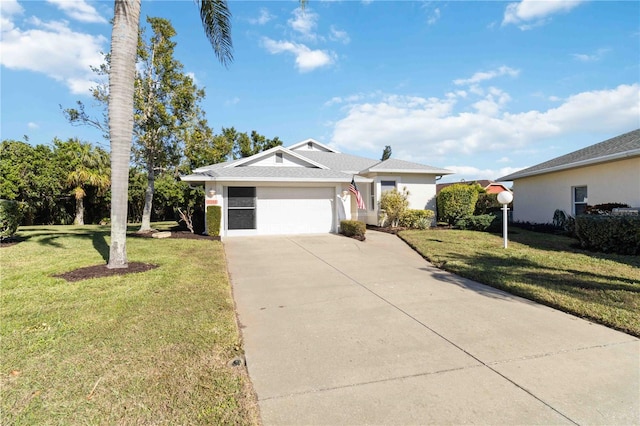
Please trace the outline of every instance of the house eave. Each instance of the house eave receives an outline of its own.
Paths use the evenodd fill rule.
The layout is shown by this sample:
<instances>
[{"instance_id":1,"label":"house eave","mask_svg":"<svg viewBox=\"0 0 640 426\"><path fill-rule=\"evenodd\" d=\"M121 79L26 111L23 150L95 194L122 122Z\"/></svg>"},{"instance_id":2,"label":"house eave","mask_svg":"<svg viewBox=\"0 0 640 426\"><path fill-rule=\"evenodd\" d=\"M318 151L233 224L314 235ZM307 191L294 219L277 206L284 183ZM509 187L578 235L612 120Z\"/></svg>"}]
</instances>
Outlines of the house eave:
<instances>
[{"instance_id":1,"label":"house eave","mask_svg":"<svg viewBox=\"0 0 640 426\"><path fill-rule=\"evenodd\" d=\"M311 178L289 177L276 177L265 179L266 178L250 177L215 177L203 175L204 176L196 176L190 175L179 178L182 180L188 182L253 182L266 183L279 182L302 183L347 183L351 182L351 178L347 177L343 178ZM356 175L355 181L367 183L373 182L373 179Z\"/></svg>"},{"instance_id":2,"label":"house eave","mask_svg":"<svg viewBox=\"0 0 640 426\"><path fill-rule=\"evenodd\" d=\"M368 169L360 173L362 174L393 174L397 173L404 174L412 174L433 175L437 175L435 176L454 174L454 172L446 170L428 171L430 170L405 169Z\"/></svg>"},{"instance_id":3,"label":"house eave","mask_svg":"<svg viewBox=\"0 0 640 426\"><path fill-rule=\"evenodd\" d=\"M561 171L582 167L601 164L640 156L640 149L631 150L623 152L581 161L575 162L528 172L524 171L515 173L498 178L497 181L512 181L518 179L551 173Z\"/></svg>"}]
</instances>

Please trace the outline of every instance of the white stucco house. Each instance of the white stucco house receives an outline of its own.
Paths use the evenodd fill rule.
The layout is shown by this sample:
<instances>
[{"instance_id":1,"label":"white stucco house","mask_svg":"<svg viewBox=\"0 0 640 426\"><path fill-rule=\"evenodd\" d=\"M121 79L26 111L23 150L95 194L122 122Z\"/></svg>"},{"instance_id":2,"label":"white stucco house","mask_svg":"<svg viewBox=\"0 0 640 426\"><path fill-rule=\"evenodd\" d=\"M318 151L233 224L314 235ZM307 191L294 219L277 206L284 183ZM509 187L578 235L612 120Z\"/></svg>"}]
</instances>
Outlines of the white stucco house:
<instances>
[{"instance_id":1,"label":"white stucco house","mask_svg":"<svg viewBox=\"0 0 640 426\"><path fill-rule=\"evenodd\" d=\"M193 174L181 177L182 181L204 185L205 195L205 207L215 205L222 206L221 236L327 233L337 233L340 220L355 219L370 224L378 224L378 206L381 192L395 188L401 190L406 187L409 192L409 207L413 209L431 209L435 211L436 178L454 172L439 168L396 159L381 161L342 153L313 139L308 139L288 147L279 146L249 157L211 165L194 170ZM366 209L358 209L355 198L348 190L353 178L365 204Z\"/></svg>"},{"instance_id":2,"label":"white stucco house","mask_svg":"<svg viewBox=\"0 0 640 426\"><path fill-rule=\"evenodd\" d=\"M634 207L640 207L640 129L635 130L502 177L499 181L513 181L514 200L513 205L513 217L515 221L538 223L548 223L552 221L555 210L560 209L573 216L582 213L587 205L594 205L612 202L624 203Z\"/></svg>"}]
</instances>

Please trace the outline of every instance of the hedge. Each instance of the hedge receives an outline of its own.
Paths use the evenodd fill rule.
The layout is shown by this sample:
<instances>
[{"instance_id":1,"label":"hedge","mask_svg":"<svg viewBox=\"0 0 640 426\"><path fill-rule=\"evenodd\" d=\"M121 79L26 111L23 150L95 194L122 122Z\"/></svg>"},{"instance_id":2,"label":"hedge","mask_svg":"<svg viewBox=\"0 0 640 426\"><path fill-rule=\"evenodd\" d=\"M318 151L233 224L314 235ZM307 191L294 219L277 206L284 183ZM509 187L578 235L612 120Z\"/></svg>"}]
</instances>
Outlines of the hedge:
<instances>
[{"instance_id":1,"label":"hedge","mask_svg":"<svg viewBox=\"0 0 640 426\"><path fill-rule=\"evenodd\" d=\"M437 196L437 202L438 220L454 225L456 221L462 218L473 215L478 197L479 185L455 184L450 186L443 188Z\"/></svg>"},{"instance_id":2,"label":"hedge","mask_svg":"<svg viewBox=\"0 0 640 426\"><path fill-rule=\"evenodd\" d=\"M491 231L499 229L499 228L502 223L501 217L495 215L489 214L482 215L468 216L458 219L456 222L454 227L465 230L484 231Z\"/></svg>"},{"instance_id":3,"label":"hedge","mask_svg":"<svg viewBox=\"0 0 640 426\"><path fill-rule=\"evenodd\" d=\"M399 222L400 226L415 229L426 229L430 227L435 214L432 210L420 209L408 209L402 215Z\"/></svg>"},{"instance_id":4,"label":"hedge","mask_svg":"<svg viewBox=\"0 0 640 426\"><path fill-rule=\"evenodd\" d=\"M220 236L221 212L221 206L209 206L206 211L207 233L211 236Z\"/></svg>"},{"instance_id":5,"label":"hedge","mask_svg":"<svg viewBox=\"0 0 640 426\"><path fill-rule=\"evenodd\" d=\"M12 237L17 231L21 218L20 204L17 201L0 199L0 240L8 239Z\"/></svg>"},{"instance_id":6,"label":"hedge","mask_svg":"<svg viewBox=\"0 0 640 426\"><path fill-rule=\"evenodd\" d=\"M360 239L364 239L365 234L366 230L366 226L363 222L351 220L342 220L340 223L340 232L344 235L348 237L354 237Z\"/></svg>"},{"instance_id":7,"label":"hedge","mask_svg":"<svg viewBox=\"0 0 640 426\"><path fill-rule=\"evenodd\" d=\"M632 255L640 254L640 216L620 216L598 215L580 215L576 217L576 234L582 247L588 249L608 253L614 253Z\"/></svg>"}]
</instances>

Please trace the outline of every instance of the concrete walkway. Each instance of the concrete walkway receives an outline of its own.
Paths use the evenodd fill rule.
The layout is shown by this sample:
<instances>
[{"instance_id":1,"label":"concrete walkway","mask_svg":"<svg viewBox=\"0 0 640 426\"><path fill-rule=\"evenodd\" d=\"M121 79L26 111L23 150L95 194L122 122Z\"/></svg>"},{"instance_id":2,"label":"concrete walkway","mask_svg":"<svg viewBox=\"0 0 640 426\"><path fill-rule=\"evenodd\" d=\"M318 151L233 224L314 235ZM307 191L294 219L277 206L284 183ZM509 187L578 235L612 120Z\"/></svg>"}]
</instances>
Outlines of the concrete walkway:
<instances>
[{"instance_id":1,"label":"concrete walkway","mask_svg":"<svg viewBox=\"0 0 640 426\"><path fill-rule=\"evenodd\" d=\"M640 424L640 343L638 339L450 274L434 268L395 236L369 231L365 243L334 235L283 237L228 238L224 243L244 340L248 370L258 396L264 425L347 425L370 424L383 425L456 424Z\"/></svg>"}]
</instances>

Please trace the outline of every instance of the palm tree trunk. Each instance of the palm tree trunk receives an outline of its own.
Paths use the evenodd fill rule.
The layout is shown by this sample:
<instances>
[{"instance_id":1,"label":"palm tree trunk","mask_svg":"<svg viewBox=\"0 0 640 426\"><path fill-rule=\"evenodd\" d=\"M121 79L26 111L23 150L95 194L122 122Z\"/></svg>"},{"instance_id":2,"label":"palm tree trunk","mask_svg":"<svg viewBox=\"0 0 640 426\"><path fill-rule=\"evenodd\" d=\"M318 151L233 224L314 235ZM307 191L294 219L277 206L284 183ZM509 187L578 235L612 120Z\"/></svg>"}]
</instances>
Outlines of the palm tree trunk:
<instances>
[{"instance_id":1,"label":"palm tree trunk","mask_svg":"<svg viewBox=\"0 0 640 426\"><path fill-rule=\"evenodd\" d=\"M111 59L109 79L109 96L108 109L111 146L111 239L108 268L127 268L126 238L128 189L128 179L131 143L133 132L133 106L136 57L141 0L115 0L114 11L114 18L111 45Z\"/></svg>"},{"instance_id":2,"label":"palm tree trunk","mask_svg":"<svg viewBox=\"0 0 640 426\"><path fill-rule=\"evenodd\" d=\"M143 210L142 221L141 226L139 232L146 232L151 231L151 225L150 227L152 207L155 185L155 177L154 166L152 162L148 162L148 166L147 177L148 175L147 183L147 187L145 193L145 201Z\"/></svg>"},{"instance_id":3,"label":"palm tree trunk","mask_svg":"<svg viewBox=\"0 0 640 426\"><path fill-rule=\"evenodd\" d=\"M84 210L83 198L76 198L76 211L75 216L74 225L84 225Z\"/></svg>"}]
</instances>

